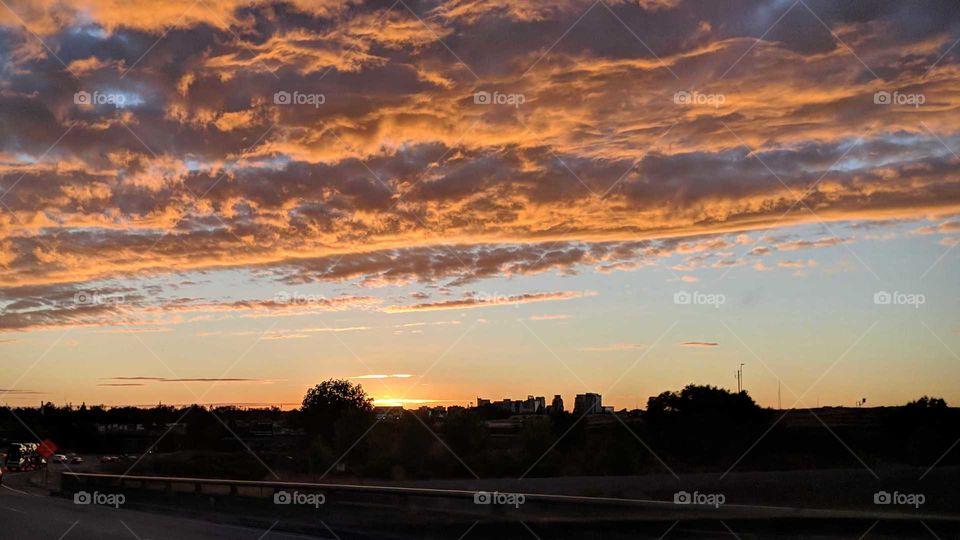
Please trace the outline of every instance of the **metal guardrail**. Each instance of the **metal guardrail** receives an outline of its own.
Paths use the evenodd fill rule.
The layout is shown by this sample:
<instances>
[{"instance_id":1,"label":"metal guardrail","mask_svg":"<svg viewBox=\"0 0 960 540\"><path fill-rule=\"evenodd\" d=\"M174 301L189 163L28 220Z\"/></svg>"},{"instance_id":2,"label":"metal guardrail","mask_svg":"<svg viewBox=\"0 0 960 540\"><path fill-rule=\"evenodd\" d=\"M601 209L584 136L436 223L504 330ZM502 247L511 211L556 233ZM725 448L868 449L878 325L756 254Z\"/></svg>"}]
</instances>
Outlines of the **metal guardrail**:
<instances>
[{"instance_id":1,"label":"metal guardrail","mask_svg":"<svg viewBox=\"0 0 960 540\"><path fill-rule=\"evenodd\" d=\"M231 493L236 495L236 488L243 487L275 490L295 489L316 492L348 492L387 495L401 495L425 497L454 498L468 498L472 500L479 493L488 492L483 490L444 489L354 484L313 483L280 481L262 481L227 479L126 475L68 472L61 472L64 487L77 484L141 487L144 483L159 484L170 486L174 484L193 484L199 493L203 486L226 486L232 488ZM660 500L633 499L609 497L593 497L557 494L527 493L512 493L523 495L527 501L542 501L614 505L628 505L640 506L655 505L676 506L673 502ZM787 510L788 508L771 507L765 508ZM130 486L131 482L139 485Z\"/></svg>"},{"instance_id":2,"label":"metal guardrail","mask_svg":"<svg viewBox=\"0 0 960 540\"><path fill-rule=\"evenodd\" d=\"M207 507L212 504L219 508L230 506L240 512L264 510L256 501L264 501L281 491L323 494L325 503L317 510L336 513L339 518L347 512L359 523L364 516L377 515L377 521L409 521L413 515L430 514L432 520L473 521L480 519L503 519L522 511L524 518L550 520L600 520L661 519L679 512L688 515L697 508L685 508L666 501L628 499L549 494L371 485L149 476L69 472L61 472L61 493L67 495L83 492L126 493L127 501L152 502L167 500L170 504L194 508ZM314 509L289 505L278 508L270 504L271 511L310 512ZM515 502L517 496L523 497L518 504L490 502L490 496L505 495ZM487 502L478 502L480 495L485 494Z\"/></svg>"},{"instance_id":3,"label":"metal guardrail","mask_svg":"<svg viewBox=\"0 0 960 540\"><path fill-rule=\"evenodd\" d=\"M61 472L61 490L66 493L74 493L82 489L105 488L157 491L157 487L168 493L175 493L174 485L193 485L193 490L179 490L179 494L228 495L242 500L241 488L249 494L245 497L266 497L283 490L294 490L311 493L337 494L330 502L378 500L381 504L410 508L412 500L419 500L432 509L459 512L501 512L508 509L496 504L477 504L476 498L479 493L500 493L523 496L525 513L530 512L546 517L573 518L587 516L593 519L621 519L730 518L865 519L910 520L923 519L958 522L960 517L953 515L906 513L860 509L824 509L742 504L725 504L719 506L696 504L677 504L671 500L659 500L535 493L502 492L475 490L348 484L149 476L67 472ZM228 488L227 492L214 493L215 486Z\"/></svg>"}]
</instances>

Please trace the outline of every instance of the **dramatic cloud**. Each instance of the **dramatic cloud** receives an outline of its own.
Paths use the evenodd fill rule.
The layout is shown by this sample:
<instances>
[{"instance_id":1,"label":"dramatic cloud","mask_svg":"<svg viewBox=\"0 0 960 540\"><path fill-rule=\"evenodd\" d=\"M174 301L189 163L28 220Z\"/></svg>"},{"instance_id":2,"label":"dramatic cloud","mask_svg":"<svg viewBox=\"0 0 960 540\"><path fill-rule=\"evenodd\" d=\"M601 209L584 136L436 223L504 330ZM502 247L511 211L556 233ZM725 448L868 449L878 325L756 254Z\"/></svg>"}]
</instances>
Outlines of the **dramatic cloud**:
<instances>
[{"instance_id":1,"label":"dramatic cloud","mask_svg":"<svg viewBox=\"0 0 960 540\"><path fill-rule=\"evenodd\" d=\"M154 299L147 291L123 287L106 287L98 289L77 289L65 285L39 286L0 289L0 332L20 331L42 329L110 326L102 333L124 333L128 334L166 332L169 326L206 319L204 314L216 314L221 317L254 318L300 316L349 309L371 309L379 303L375 298L343 295L331 297L279 295L273 299L212 302L192 298ZM367 328L356 327L341 329L323 327L300 330L307 333L362 330Z\"/></svg>"},{"instance_id":2,"label":"dramatic cloud","mask_svg":"<svg viewBox=\"0 0 960 540\"><path fill-rule=\"evenodd\" d=\"M159 382L163 383L172 382L231 382L235 383L258 382L270 382L269 380L263 379L241 378L170 378L143 376L123 376L110 378L107 380L120 381L136 381Z\"/></svg>"},{"instance_id":3,"label":"dramatic cloud","mask_svg":"<svg viewBox=\"0 0 960 540\"><path fill-rule=\"evenodd\" d=\"M97 333L114 334L130 334L153 333L162 333L171 332L172 328L160 327L144 327L142 328L117 328L97 331Z\"/></svg>"},{"instance_id":4,"label":"dramatic cloud","mask_svg":"<svg viewBox=\"0 0 960 540\"><path fill-rule=\"evenodd\" d=\"M573 318L573 315L562 314L548 314L544 315L534 315L529 318L529 320L534 321L563 320L568 320Z\"/></svg>"},{"instance_id":5,"label":"dramatic cloud","mask_svg":"<svg viewBox=\"0 0 960 540\"><path fill-rule=\"evenodd\" d=\"M692 257L675 271L765 264L719 254L755 243L751 256L854 243L851 237L773 239L759 232L803 223L878 222L925 218L941 221L960 212L960 47L960 18L956 1L932 0L922 5L884 0L863 3L678 0L453 1L400 4L368 1L118 2L114 0L16 0L0 11L0 282L5 290L0 329L10 331L85 326L165 327L161 318L205 311L257 317L376 307L360 297L309 305L253 300L237 304L218 298L68 306L61 301L91 285L242 269L287 287L324 281L371 287L418 282L450 288L487 278L554 273L635 271L672 252ZM472 298L444 301L415 298L417 304L383 308L391 312L490 306L499 302ZM956 220L919 233L957 233Z\"/></svg>"},{"instance_id":6,"label":"dramatic cloud","mask_svg":"<svg viewBox=\"0 0 960 540\"><path fill-rule=\"evenodd\" d=\"M414 328L428 326L438 326L459 325L463 323L458 320L449 320L447 321L419 322L413 323L407 323L394 325L394 328Z\"/></svg>"},{"instance_id":7,"label":"dramatic cloud","mask_svg":"<svg viewBox=\"0 0 960 540\"><path fill-rule=\"evenodd\" d=\"M506 305L517 305L527 303L576 299L596 295L596 291L562 291L546 293L530 293L518 295L481 295L465 298L438 302L395 306L388 306L383 310L388 313L401 313L423 311L451 310L501 306Z\"/></svg>"},{"instance_id":8,"label":"dramatic cloud","mask_svg":"<svg viewBox=\"0 0 960 540\"><path fill-rule=\"evenodd\" d=\"M777 263L779 267L786 268L792 268L799 269L816 266L816 260L784 260Z\"/></svg>"}]
</instances>

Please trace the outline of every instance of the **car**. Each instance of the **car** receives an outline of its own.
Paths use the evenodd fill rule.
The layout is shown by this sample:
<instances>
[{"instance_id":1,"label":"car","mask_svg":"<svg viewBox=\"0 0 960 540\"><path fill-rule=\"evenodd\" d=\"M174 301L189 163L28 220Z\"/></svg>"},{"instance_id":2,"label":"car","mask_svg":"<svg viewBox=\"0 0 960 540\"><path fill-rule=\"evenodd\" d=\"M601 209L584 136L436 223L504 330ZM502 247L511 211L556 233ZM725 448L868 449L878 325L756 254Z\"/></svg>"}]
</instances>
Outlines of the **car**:
<instances>
[{"instance_id":1,"label":"car","mask_svg":"<svg viewBox=\"0 0 960 540\"><path fill-rule=\"evenodd\" d=\"M2 485L3 481L3 468L4 467L0 466L0 485Z\"/></svg>"},{"instance_id":2,"label":"car","mask_svg":"<svg viewBox=\"0 0 960 540\"><path fill-rule=\"evenodd\" d=\"M115 456L101 456L100 458L100 462L103 463L110 463L119 461L119 457Z\"/></svg>"},{"instance_id":3,"label":"car","mask_svg":"<svg viewBox=\"0 0 960 540\"><path fill-rule=\"evenodd\" d=\"M54 463L68 463L68 457L62 454L57 454L53 456L52 455L51 462Z\"/></svg>"},{"instance_id":4,"label":"car","mask_svg":"<svg viewBox=\"0 0 960 540\"><path fill-rule=\"evenodd\" d=\"M80 464L84 462L83 458L80 456L74 456L70 461L71 464Z\"/></svg>"}]
</instances>

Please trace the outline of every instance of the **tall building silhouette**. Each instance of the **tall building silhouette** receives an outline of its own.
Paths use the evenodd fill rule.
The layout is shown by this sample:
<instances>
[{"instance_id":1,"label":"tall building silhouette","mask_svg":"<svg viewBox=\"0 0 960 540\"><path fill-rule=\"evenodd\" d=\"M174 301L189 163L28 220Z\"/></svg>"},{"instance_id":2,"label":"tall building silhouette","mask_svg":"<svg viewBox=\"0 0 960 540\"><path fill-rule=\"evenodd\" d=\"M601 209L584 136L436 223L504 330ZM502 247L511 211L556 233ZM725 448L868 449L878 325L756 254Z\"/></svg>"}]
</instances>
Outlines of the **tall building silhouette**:
<instances>
[{"instance_id":1,"label":"tall building silhouette","mask_svg":"<svg viewBox=\"0 0 960 540\"><path fill-rule=\"evenodd\" d=\"M564 411L564 405L562 397L558 394L559 395L555 395L551 403L550 411L555 413Z\"/></svg>"},{"instance_id":2,"label":"tall building silhouette","mask_svg":"<svg viewBox=\"0 0 960 540\"><path fill-rule=\"evenodd\" d=\"M576 394L574 405L574 414L599 414L603 412L602 403L602 398L600 394L592 393Z\"/></svg>"},{"instance_id":3,"label":"tall building silhouette","mask_svg":"<svg viewBox=\"0 0 960 540\"><path fill-rule=\"evenodd\" d=\"M546 402L545 397L541 396L535 397L529 394L525 400L513 400L508 398L497 401L493 401L479 397L477 399L477 407L491 406L515 414L538 414L546 412Z\"/></svg>"}]
</instances>

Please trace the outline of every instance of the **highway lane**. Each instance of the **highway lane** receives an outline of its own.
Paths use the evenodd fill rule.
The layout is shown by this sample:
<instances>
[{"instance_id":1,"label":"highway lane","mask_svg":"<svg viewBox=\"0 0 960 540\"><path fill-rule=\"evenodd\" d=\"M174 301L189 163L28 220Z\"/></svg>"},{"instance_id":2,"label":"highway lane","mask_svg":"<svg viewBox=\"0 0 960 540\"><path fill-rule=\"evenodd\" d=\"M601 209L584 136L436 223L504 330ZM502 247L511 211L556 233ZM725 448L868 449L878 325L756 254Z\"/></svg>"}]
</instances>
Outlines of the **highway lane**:
<instances>
[{"instance_id":1,"label":"highway lane","mask_svg":"<svg viewBox=\"0 0 960 540\"><path fill-rule=\"evenodd\" d=\"M260 529L198 520L164 514L89 505L75 505L71 499L28 493L4 486L0 491L0 540L14 539L63 540L161 540L226 539L251 540L355 538L351 535L308 536L281 532L282 524L278 523ZM933 529L927 529L919 523L881 523L877 521L825 523L763 524L758 527L743 523L712 520L708 522L669 522L645 524L629 529L605 528L599 525L559 524L548 527L541 523L518 521L491 526L477 522L440 534L393 531L385 535L363 536L367 538L472 539L497 538L501 540L604 538L620 540L655 540L669 535L670 540L701 540L717 538L741 538L745 540L764 538L785 540L812 537L828 540L861 538L868 534L875 540L897 540L931 538L930 530L937 530L939 538L956 538L941 524L929 524Z\"/></svg>"},{"instance_id":2,"label":"highway lane","mask_svg":"<svg viewBox=\"0 0 960 540\"><path fill-rule=\"evenodd\" d=\"M378 486L403 493L429 493L431 497L419 495L415 504L364 494L350 498L349 494L364 486L340 486L339 492L330 486L328 495L338 500L323 514L305 518L303 514L262 512L263 508L230 497L218 501L215 512L203 499L182 499L174 509L163 498L137 497L137 505L118 508L74 504L73 499L50 496L40 473L8 474L0 493L0 540L8 538L72 539L83 538L176 540L236 538L245 539L297 538L390 539L460 538L466 532L470 538L496 538L504 540L539 538L610 538L635 540L660 538L669 525L671 540L713 538L726 535L733 526L740 538L798 538L798 530L825 539L858 538L870 527L872 538L885 539L925 538L931 527L945 538L960 538L957 517L921 513L909 515L887 511L882 513L829 509L815 510L784 507L730 504L706 513L679 513L671 501L630 499L633 507L620 510L624 518L636 518L639 511L652 520L606 522L593 511L584 516L576 512L551 513L551 520L540 519L555 503L568 510L571 503L623 502L619 499L560 495L531 494L522 514L509 512L471 512L477 505L449 505L441 495L473 495L471 491L402 486ZM337 532L325 533L320 519L326 520ZM192 510L200 511L201 520L183 516ZM261 528L237 526L230 523L263 524ZM280 531L301 531L315 536ZM285 520L274 523L275 516Z\"/></svg>"},{"instance_id":3,"label":"highway lane","mask_svg":"<svg viewBox=\"0 0 960 540\"><path fill-rule=\"evenodd\" d=\"M0 540L14 539L65 540L103 539L108 540L208 540L247 539L252 540L325 538L284 533L272 527L259 529L210 522L169 515L95 505L77 505L70 499L43 495L9 486L4 484L0 490Z\"/></svg>"}]
</instances>

